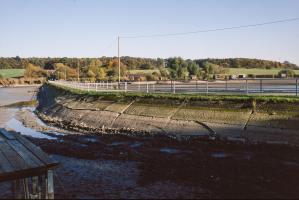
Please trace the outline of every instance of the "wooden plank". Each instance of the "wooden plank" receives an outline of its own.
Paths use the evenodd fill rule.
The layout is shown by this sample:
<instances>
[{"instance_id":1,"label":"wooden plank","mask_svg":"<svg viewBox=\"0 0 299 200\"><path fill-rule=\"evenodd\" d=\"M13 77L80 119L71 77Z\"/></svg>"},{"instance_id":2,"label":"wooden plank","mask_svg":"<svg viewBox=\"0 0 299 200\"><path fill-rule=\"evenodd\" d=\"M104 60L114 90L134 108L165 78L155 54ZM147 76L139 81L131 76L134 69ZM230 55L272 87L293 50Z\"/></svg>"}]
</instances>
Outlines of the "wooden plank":
<instances>
[{"instance_id":1,"label":"wooden plank","mask_svg":"<svg viewBox=\"0 0 299 200\"><path fill-rule=\"evenodd\" d=\"M7 140L7 143L20 155L30 168L40 167L45 165L34 155L25 147L18 141L16 140Z\"/></svg>"},{"instance_id":2,"label":"wooden plank","mask_svg":"<svg viewBox=\"0 0 299 200\"><path fill-rule=\"evenodd\" d=\"M39 147L35 145L25 138L16 132L5 131L5 136L1 131L0 138L0 182L5 181L25 178L35 176L39 176L46 173L50 169L55 167L60 163L52 161L47 154L42 151Z\"/></svg>"},{"instance_id":3,"label":"wooden plank","mask_svg":"<svg viewBox=\"0 0 299 200\"><path fill-rule=\"evenodd\" d=\"M0 132L6 139L11 140L15 140L16 138L10 133L6 130L2 128L0 128Z\"/></svg>"},{"instance_id":4,"label":"wooden plank","mask_svg":"<svg viewBox=\"0 0 299 200\"><path fill-rule=\"evenodd\" d=\"M37 176L45 175L48 169L44 167L39 167L37 168L29 168L24 170L11 172L0 174L0 183L4 181L9 181L11 180L22 179Z\"/></svg>"},{"instance_id":5,"label":"wooden plank","mask_svg":"<svg viewBox=\"0 0 299 200\"><path fill-rule=\"evenodd\" d=\"M0 136L0 142L4 142L5 140L4 135L3 137L1 133Z\"/></svg>"},{"instance_id":6,"label":"wooden plank","mask_svg":"<svg viewBox=\"0 0 299 200\"><path fill-rule=\"evenodd\" d=\"M30 151L37 157L46 165L52 165L50 166L58 165L59 163L55 161L52 161L46 153L39 147L35 145L27 139L19 134L20 133L12 132L12 136L13 134L17 140L21 143Z\"/></svg>"},{"instance_id":7,"label":"wooden plank","mask_svg":"<svg viewBox=\"0 0 299 200\"><path fill-rule=\"evenodd\" d=\"M25 169L29 166L27 166L25 161L6 143L0 143L0 151L5 157L9 162L11 166L12 166L14 171L10 173L15 173L16 171L20 171ZM7 173L2 173L4 174L0 174L0 182L3 181L7 180ZM8 174L10 174L9 172Z\"/></svg>"},{"instance_id":8,"label":"wooden plank","mask_svg":"<svg viewBox=\"0 0 299 200\"><path fill-rule=\"evenodd\" d=\"M13 167L1 151L0 152L0 173L3 173L10 172L14 171L14 168Z\"/></svg>"},{"instance_id":9,"label":"wooden plank","mask_svg":"<svg viewBox=\"0 0 299 200\"><path fill-rule=\"evenodd\" d=\"M16 170L20 170L27 169L29 167L26 163L19 155L16 151L13 150L11 146L4 142L2 143L0 143L0 150L12 166L16 172Z\"/></svg>"}]
</instances>

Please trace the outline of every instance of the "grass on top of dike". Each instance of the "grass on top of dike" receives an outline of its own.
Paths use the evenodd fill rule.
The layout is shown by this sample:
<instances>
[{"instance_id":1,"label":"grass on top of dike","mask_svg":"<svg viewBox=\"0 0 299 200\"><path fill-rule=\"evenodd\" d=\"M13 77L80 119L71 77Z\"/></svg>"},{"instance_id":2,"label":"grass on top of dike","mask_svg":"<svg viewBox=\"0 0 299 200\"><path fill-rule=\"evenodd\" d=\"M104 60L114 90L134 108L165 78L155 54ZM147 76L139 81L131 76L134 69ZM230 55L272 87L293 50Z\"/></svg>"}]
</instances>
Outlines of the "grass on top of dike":
<instances>
[{"instance_id":1,"label":"grass on top of dike","mask_svg":"<svg viewBox=\"0 0 299 200\"><path fill-rule=\"evenodd\" d=\"M118 101L128 100L140 98L155 99L164 99L184 101L185 100L194 101L198 100L213 101L225 101L248 102L254 102L252 101L260 102L283 103L299 103L299 97L295 96L284 96L278 95L280 96L270 95L249 95L243 94L245 95L227 94L200 94L178 93L175 94L171 93L152 93L130 92L123 92L117 91L113 92L109 91L105 92L88 91L77 89L72 88L64 86L60 86L49 83L44 83L47 85L58 89L64 92L72 94L87 96L99 97L103 97L111 99Z\"/></svg>"}]
</instances>

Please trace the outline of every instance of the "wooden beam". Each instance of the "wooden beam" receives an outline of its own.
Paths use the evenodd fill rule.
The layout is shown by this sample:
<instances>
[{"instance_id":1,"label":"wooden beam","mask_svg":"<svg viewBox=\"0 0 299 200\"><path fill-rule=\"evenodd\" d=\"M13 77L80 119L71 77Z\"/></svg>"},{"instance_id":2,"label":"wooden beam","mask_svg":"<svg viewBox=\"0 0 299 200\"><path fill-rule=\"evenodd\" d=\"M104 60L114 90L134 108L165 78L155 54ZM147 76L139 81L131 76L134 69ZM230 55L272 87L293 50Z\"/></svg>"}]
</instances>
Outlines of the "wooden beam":
<instances>
[{"instance_id":1,"label":"wooden beam","mask_svg":"<svg viewBox=\"0 0 299 200\"><path fill-rule=\"evenodd\" d=\"M7 143L20 155L27 164L29 168L33 168L43 166L43 163L37 158L29 151L20 143L16 140L8 140Z\"/></svg>"},{"instance_id":2,"label":"wooden beam","mask_svg":"<svg viewBox=\"0 0 299 200\"><path fill-rule=\"evenodd\" d=\"M46 194L47 192L46 196L47 194L47 199L54 199L54 185L53 174L53 170L48 170L47 175L46 181L47 185L46 186L47 190Z\"/></svg>"},{"instance_id":3,"label":"wooden beam","mask_svg":"<svg viewBox=\"0 0 299 200\"><path fill-rule=\"evenodd\" d=\"M40 147L37 146L32 143L27 139L22 136L19 133L13 132L12 131L12 135L21 143L30 151L44 163L45 165L52 166L58 165L60 163L51 160L46 153L42 151Z\"/></svg>"},{"instance_id":4,"label":"wooden beam","mask_svg":"<svg viewBox=\"0 0 299 200\"><path fill-rule=\"evenodd\" d=\"M0 128L0 134L2 134L6 139L11 140L15 140L16 139L11 133L6 130L2 128Z\"/></svg>"}]
</instances>

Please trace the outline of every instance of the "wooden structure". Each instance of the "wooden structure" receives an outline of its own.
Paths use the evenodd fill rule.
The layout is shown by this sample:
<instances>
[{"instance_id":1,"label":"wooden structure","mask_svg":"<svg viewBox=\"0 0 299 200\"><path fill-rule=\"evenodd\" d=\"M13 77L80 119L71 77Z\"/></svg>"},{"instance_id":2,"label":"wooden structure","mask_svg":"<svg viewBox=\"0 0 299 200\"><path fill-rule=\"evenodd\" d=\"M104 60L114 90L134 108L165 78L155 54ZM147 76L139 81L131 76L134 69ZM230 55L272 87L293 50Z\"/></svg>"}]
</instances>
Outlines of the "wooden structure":
<instances>
[{"instance_id":1,"label":"wooden structure","mask_svg":"<svg viewBox=\"0 0 299 200\"><path fill-rule=\"evenodd\" d=\"M48 199L54 199L53 169L58 166L59 163L50 160L47 154L46 154L38 147L22 136L18 133L10 131L6 131L5 129L0 129L0 183L6 181L12 181L12 190L15 198L28 199L39 199L43 198Z\"/></svg>"}]
</instances>

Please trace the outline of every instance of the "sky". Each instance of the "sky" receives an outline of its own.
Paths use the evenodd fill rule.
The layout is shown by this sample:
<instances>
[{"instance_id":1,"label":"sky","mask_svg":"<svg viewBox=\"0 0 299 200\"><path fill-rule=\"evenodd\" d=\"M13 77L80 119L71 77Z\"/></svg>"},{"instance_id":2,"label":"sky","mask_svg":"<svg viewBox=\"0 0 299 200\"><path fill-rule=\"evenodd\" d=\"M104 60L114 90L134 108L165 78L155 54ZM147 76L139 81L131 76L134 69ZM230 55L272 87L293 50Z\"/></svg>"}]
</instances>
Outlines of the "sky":
<instances>
[{"instance_id":1,"label":"sky","mask_svg":"<svg viewBox=\"0 0 299 200\"><path fill-rule=\"evenodd\" d=\"M27 57L88 57L117 56L117 36L132 36L184 32L246 25L299 17L299 0L25 0L0 0L0 57L10 57L14 56ZM143 38L130 39L126 38L120 38L120 56L163 58L178 56L185 58L233 58L238 57L253 58L282 61L289 61L299 65L299 20L285 23L231 30L167 37Z\"/></svg>"}]
</instances>

